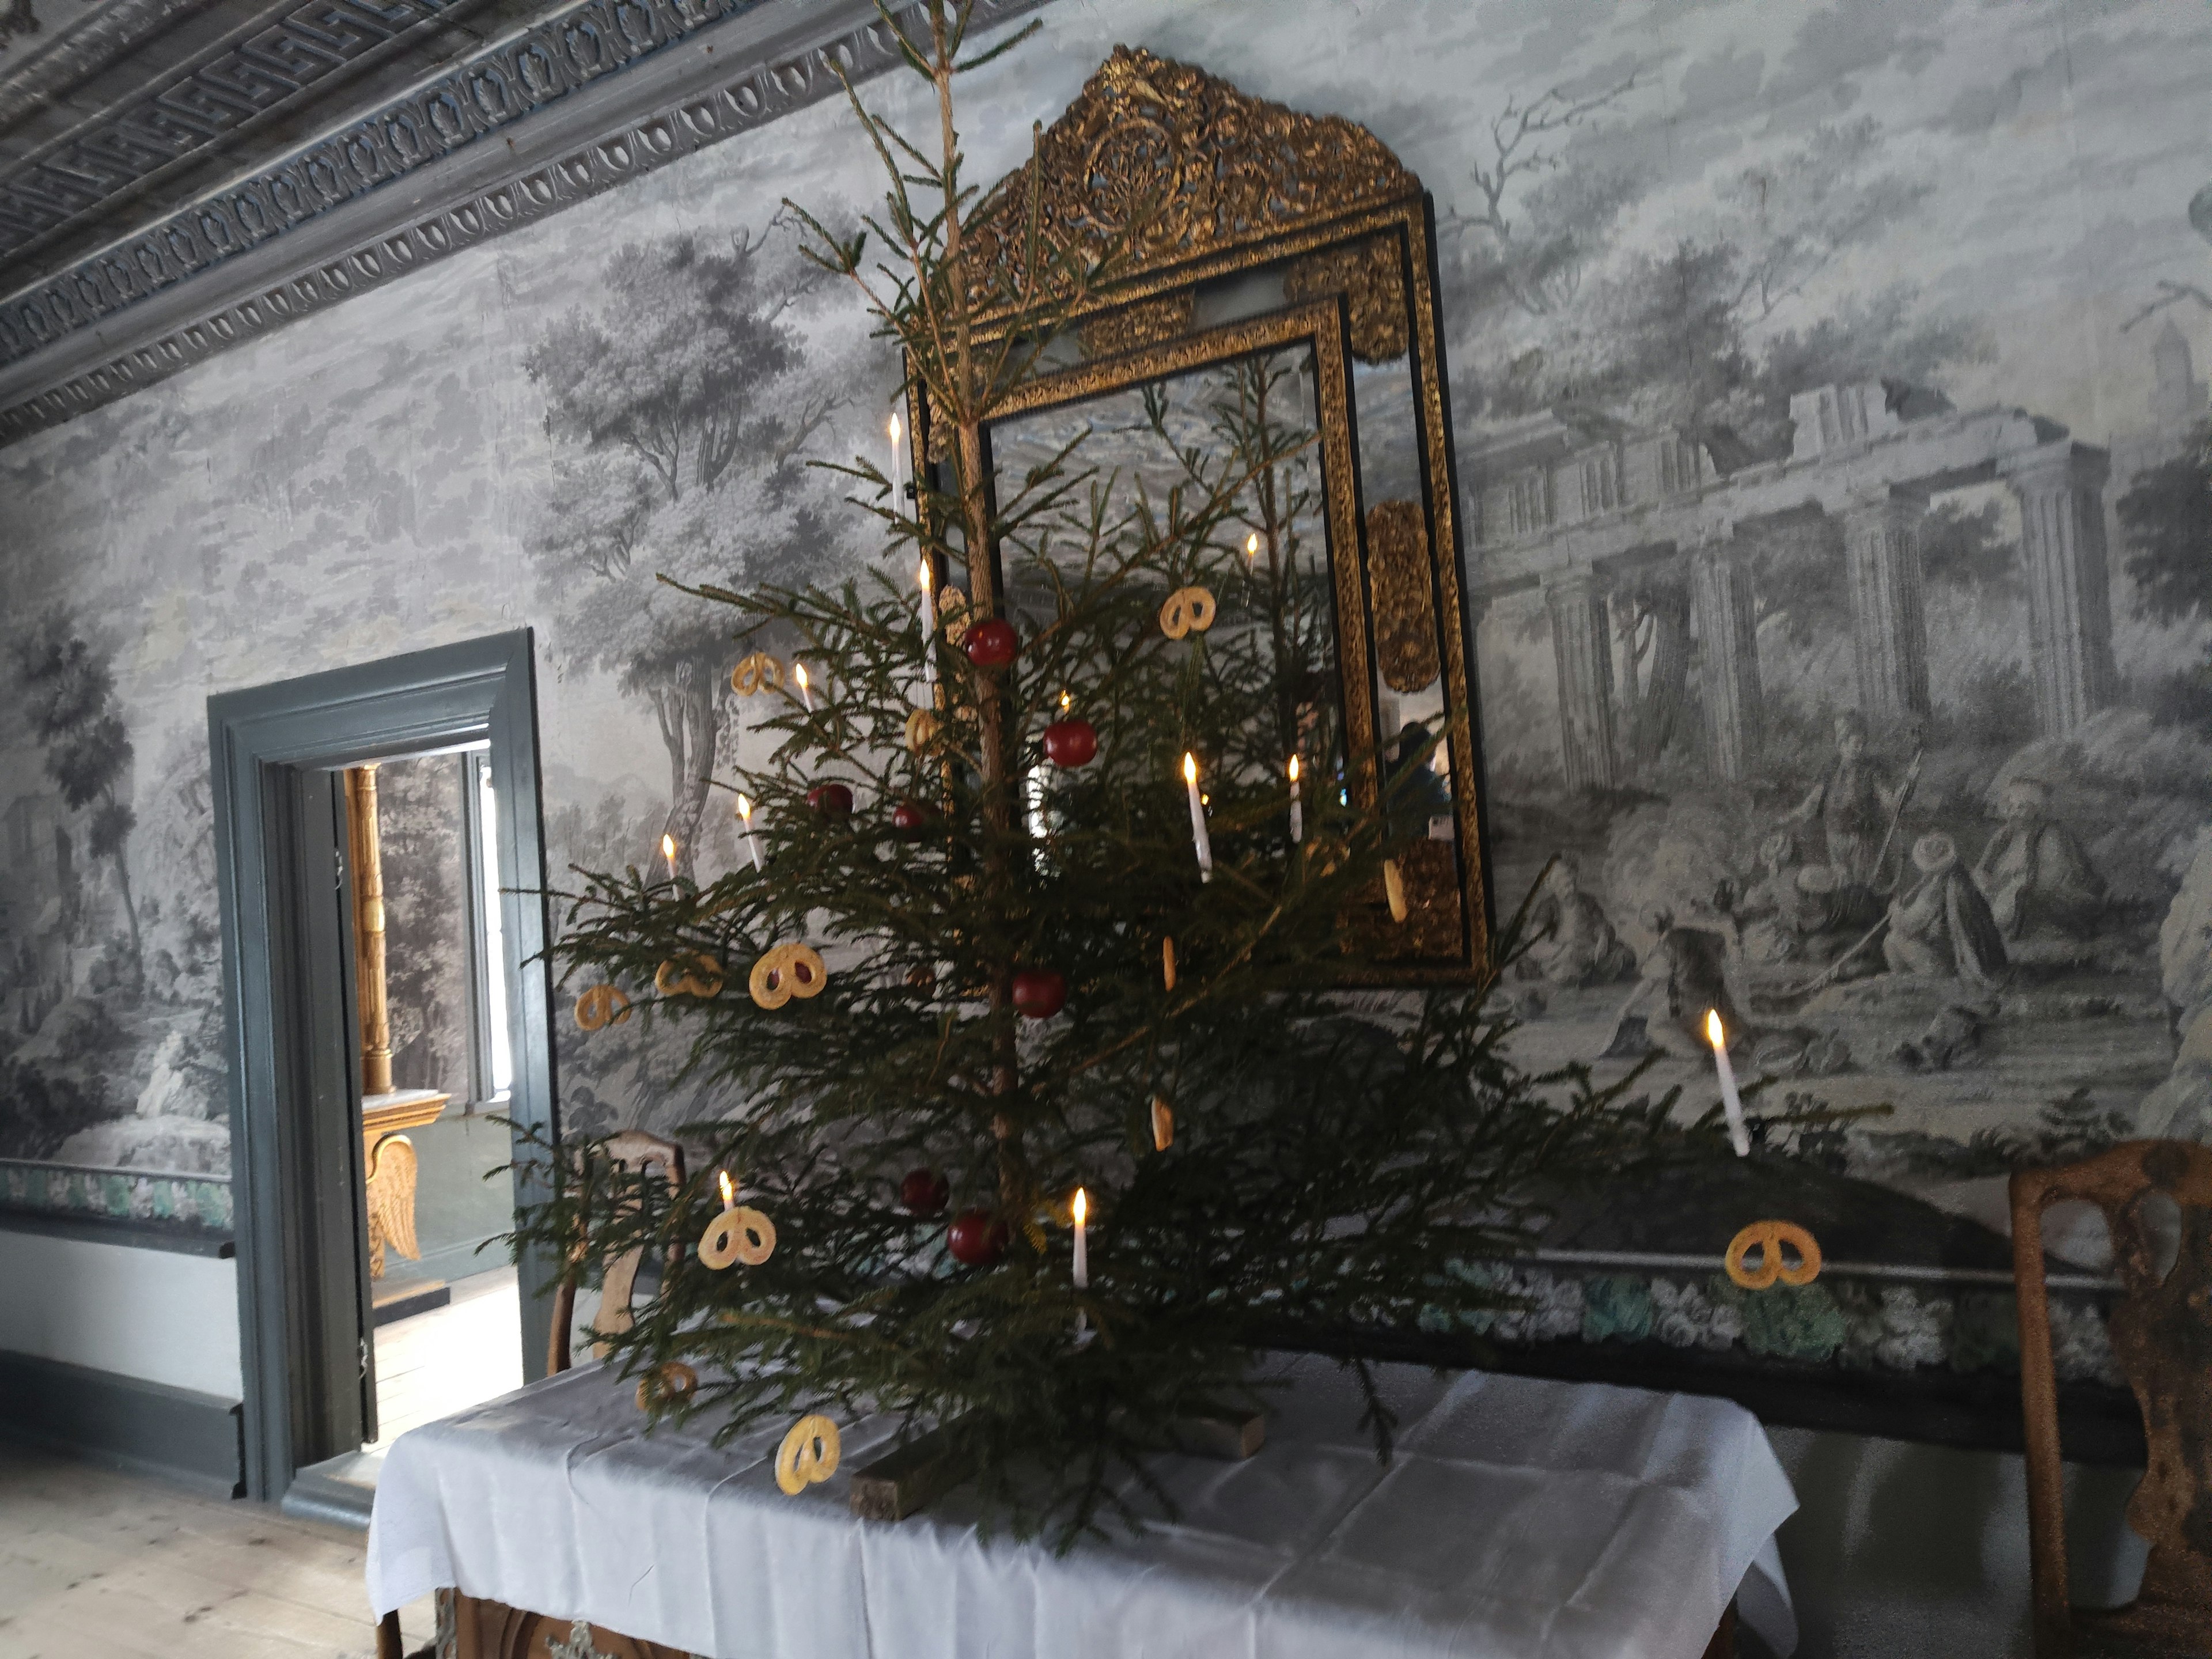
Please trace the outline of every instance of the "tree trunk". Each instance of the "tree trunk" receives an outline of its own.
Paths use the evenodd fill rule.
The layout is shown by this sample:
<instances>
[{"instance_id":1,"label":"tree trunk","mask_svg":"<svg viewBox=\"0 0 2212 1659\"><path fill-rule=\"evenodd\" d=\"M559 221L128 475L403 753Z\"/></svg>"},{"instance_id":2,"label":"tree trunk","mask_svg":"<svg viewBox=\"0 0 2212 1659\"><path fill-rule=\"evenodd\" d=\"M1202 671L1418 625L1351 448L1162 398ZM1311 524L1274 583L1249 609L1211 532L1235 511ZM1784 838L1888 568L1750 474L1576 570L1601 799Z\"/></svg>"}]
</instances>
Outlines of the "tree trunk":
<instances>
[{"instance_id":1,"label":"tree trunk","mask_svg":"<svg viewBox=\"0 0 2212 1659\"><path fill-rule=\"evenodd\" d=\"M1686 589L1671 584L1652 589L1646 602L1653 620L1650 667L1644 690L1633 712L1631 749L1638 767L1657 761L1678 728L1686 699L1689 657L1689 601Z\"/></svg>"},{"instance_id":2,"label":"tree trunk","mask_svg":"<svg viewBox=\"0 0 2212 1659\"><path fill-rule=\"evenodd\" d=\"M696 879L696 858L700 827L703 822L719 739L720 720L718 677L700 664L688 661L678 668L674 684L658 697L661 730L670 762L672 804L664 828L676 846L676 869L683 876Z\"/></svg>"},{"instance_id":3,"label":"tree trunk","mask_svg":"<svg viewBox=\"0 0 2212 1659\"><path fill-rule=\"evenodd\" d=\"M112 856L125 915L131 946L133 992L143 992L145 981L145 972L140 924L137 918L124 850L119 848Z\"/></svg>"},{"instance_id":4,"label":"tree trunk","mask_svg":"<svg viewBox=\"0 0 2212 1659\"><path fill-rule=\"evenodd\" d=\"M952 309L955 455L964 558L972 611L978 619L999 615L981 432L990 394L975 361L969 296L969 261L963 251L961 203L948 196L944 214L944 262L954 298ZM1006 845L1016 824L1013 778L1001 686L994 670L974 670L987 849L983 877L986 892L1002 900L1011 878ZM1011 1002L1014 963L1009 957L989 964L989 1004L1000 1023L990 1085L990 1094L1004 1101L1018 1089L1018 1047ZM1001 1206L1012 1220L1028 1201L1028 1180L1019 1124L1002 1108L994 1113L992 1127L998 1143ZM941 155L948 170L959 153L952 118L953 60L944 10L932 7L933 74L939 106Z\"/></svg>"}]
</instances>

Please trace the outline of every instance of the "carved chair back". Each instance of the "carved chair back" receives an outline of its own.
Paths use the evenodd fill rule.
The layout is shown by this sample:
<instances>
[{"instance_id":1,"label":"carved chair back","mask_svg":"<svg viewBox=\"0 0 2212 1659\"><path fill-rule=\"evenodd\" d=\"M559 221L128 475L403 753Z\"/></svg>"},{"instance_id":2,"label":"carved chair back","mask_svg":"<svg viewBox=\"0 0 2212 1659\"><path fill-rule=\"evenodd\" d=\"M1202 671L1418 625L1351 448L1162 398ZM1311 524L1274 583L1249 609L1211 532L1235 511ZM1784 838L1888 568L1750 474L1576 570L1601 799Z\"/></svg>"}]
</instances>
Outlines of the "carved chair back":
<instances>
[{"instance_id":1,"label":"carved chair back","mask_svg":"<svg viewBox=\"0 0 2212 1659\"><path fill-rule=\"evenodd\" d=\"M672 1191L681 1188L685 1179L684 1152L677 1143L639 1131L624 1131L592 1147L591 1153L641 1176L656 1168ZM632 1324L631 1301L635 1279L645 1252L641 1244L607 1265L603 1274L599 1304L589 1326L602 1339L629 1330ZM580 1232L555 1291L547 1368L549 1374L567 1370L571 1364L570 1342L576 1291L582 1268L583 1241ZM607 1349L604 1341L594 1343L594 1351L603 1358Z\"/></svg>"},{"instance_id":2,"label":"carved chair back","mask_svg":"<svg viewBox=\"0 0 2212 1659\"><path fill-rule=\"evenodd\" d=\"M2212 1147L2175 1141L2129 1141L2072 1166L2015 1172L2010 1182L2027 1456L2037 1659L2071 1659L2077 1654L2179 1655L2212 1652ZM2145 1476L2127 1506L2129 1525L2152 1545L2137 1600L2124 1608L2106 1612L2073 1608L2069 1595L2055 1376L2042 1245L2043 1210L2059 1200L2087 1200L2100 1208L2109 1225L2122 1291L2107 1322L2112 1349L2142 1410L2148 1454ZM2179 1249L2170 1267L2161 1272L2162 1232L2148 1206L2152 1194L2166 1194L2179 1210Z\"/></svg>"}]
</instances>

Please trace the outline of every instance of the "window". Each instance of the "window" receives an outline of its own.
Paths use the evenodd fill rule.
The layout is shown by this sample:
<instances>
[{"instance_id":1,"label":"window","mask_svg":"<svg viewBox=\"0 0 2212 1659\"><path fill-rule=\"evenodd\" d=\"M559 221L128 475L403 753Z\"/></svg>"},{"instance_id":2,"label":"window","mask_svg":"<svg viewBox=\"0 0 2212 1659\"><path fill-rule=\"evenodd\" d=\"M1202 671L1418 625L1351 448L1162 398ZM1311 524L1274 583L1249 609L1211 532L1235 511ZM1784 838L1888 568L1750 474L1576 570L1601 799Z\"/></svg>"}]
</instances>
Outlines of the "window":
<instances>
[{"instance_id":1,"label":"window","mask_svg":"<svg viewBox=\"0 0 2212 1659\"><path fill-rule=\"evenodd\" d=\"M507 1004L507 949L504 942L499 873L499 813L487 749L466 752L463 771L471 911L471 1106L504 1104L512 1087L512 1056Z\"/></svg>"}]
</instances>

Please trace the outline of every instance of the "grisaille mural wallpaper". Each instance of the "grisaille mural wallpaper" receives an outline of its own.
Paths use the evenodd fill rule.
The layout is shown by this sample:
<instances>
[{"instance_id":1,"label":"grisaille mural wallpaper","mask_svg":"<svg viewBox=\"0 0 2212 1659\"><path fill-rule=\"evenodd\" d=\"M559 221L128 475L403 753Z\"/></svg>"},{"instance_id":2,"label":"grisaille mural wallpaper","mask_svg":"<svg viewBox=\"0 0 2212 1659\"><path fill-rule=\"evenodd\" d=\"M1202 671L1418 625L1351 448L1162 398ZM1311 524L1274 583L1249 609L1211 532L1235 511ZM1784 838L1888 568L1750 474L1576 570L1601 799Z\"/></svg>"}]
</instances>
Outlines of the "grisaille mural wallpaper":
<instances>
[{"instance_id":1,"label":"grisaille mural wallpaper","mask_svg":"<svg viewBox=\"0 0 2212 1659\"><path fill-rule=\"evenodd\" d=\"M1421 176L1435 198L1495 890L1507 911L1559 854L1529 912L1538 937L1504 988L1530 1059L1630 1066L1710 1096L1710 1061L1685 1019L1721 1007L1768 1093L1855 1115L1783 1137L1747 1171L1820 1234L1835 1270L1805 1289L1747 1300L1714 1271L1711 1192L1660 1193L1564 1213L1498 1334L1522 1341L1640 1342L1749 1362L1972 1370L2011 1364L2005 1174L2136 1133L2212 1134L2212 455L2203 366L2212 350L2212 15L2166 0L1803 5L1765 0L1280 0L1300 21L1257 35L1243 6L1109 0L1048 9L1044 41L993 71L970 138L979 177L1008 168L1118 40L1201 64L1257 96L1364 123ZM204 703L207 694L526 623L537 629L551 866L641 864L665 830L708 873L738 855L726 799L700 781L747 743L720 621L654 580L818 580L867 555L864 524L815 462L878 449L894 371L851 306L799 261L784 198L849 219L871 174L839 108L815 107L0 453L9 580L0 699L0 1202L228 1224ZM562 1044L564 1121L585 1132L707 1111L637 1023ZM2069 1377L2111 1376L2094 1300L2097 1240L2059 1231L2053 1249L2081 1272L2055 1307Z\"/></svg>"}]
</instances>

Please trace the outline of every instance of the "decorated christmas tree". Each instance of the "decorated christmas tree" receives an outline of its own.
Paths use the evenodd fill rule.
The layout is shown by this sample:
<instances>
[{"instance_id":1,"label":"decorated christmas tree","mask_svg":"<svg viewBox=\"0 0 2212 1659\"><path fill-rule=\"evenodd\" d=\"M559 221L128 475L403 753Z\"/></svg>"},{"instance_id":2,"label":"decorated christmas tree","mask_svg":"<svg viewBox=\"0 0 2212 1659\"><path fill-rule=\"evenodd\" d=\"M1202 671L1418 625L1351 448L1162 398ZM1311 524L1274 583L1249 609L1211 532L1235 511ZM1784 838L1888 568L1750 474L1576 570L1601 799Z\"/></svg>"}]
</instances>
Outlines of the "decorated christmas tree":
<instances>
[{"instance_id":1,"label":"decorated christmas tree","mask_svg":"<svg viewBox=\"0 0 2212 1659\"><path fill-rule=\"evenodd\" d=\"M737 868L702 884L673 855L580 879L556 952L581 1022L664 1021L726 1111L680 1132L694 1158L680 1188L564 1147L522 1237L602 1264L637 1248L671 1265L611 1354L652 1410L705 1415L729 1432L819 1414L844 1424L878 1413L941 1439L1018 1522L1072 1535L1121 1509L1173 1424L1245 1401L1255 1350L1320 1336L1450 1326L1499 1304L1480 1263L1526 1249L1549 1200L1631 1162L1721 1143L1666 1128L1668 1101L1627 1105L1577 1071L1534 1079L1508 1059L1490 971L1457 984L1389 989L1404 912L1394 854L1427 829L1418 756L1368 807L1340 781L1364 757L1338 711L1328 555L1297 530L1319 460L1297 376L1263 356L1216 369L1178 403L1148 396L1135 422L1164 463L1130 473L1094 455L1105 434L1078 429L987 468L986 431L1043 366L1115 258L1075 262L1032 220L1010 325L977 327L984 295L967 230L988 208L963 179L955 82L1021 39L967 56L965 5L931 0L908 37L908 64L933 89L939 126L924 147L853 103L890 177L885 210L850 238L810 221L818 262L854 287L905 367L898 416L923 428L919 464L852 465L853 511L881 534L879 567L838 590L691 591L727 617L733 684L765 763L715 780L747 852ZM819 1470L811 1429L786 1455L787 1489ZM1390 1419L1377 1404L1369 1423L1387 1454Z\"/></svg>"}]
</instances>

